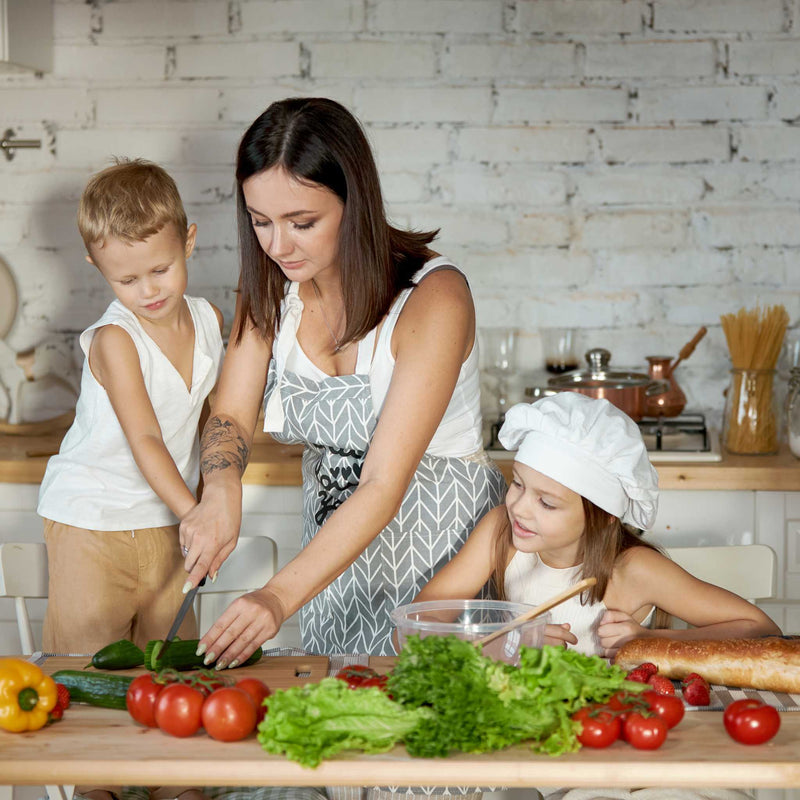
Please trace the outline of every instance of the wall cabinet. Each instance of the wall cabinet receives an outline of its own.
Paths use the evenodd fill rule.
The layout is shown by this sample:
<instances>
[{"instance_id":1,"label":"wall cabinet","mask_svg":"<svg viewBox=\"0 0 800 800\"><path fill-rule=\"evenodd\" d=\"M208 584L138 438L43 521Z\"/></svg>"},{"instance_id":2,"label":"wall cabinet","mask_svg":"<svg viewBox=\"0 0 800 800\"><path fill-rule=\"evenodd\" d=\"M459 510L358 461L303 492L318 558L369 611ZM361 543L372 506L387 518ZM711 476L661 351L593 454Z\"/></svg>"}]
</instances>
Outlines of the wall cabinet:
<instances>
[{"instance_id":1,"label":"wall cabinet","mask_svg":"<svg viewBox=\"0 0 800 800\"><path fill-rule=\"evenodd\" d=\"M45 72L52 70L53 58L53 0L0 0L0 72L40 71Z\"/></svg>"}]
</instances>

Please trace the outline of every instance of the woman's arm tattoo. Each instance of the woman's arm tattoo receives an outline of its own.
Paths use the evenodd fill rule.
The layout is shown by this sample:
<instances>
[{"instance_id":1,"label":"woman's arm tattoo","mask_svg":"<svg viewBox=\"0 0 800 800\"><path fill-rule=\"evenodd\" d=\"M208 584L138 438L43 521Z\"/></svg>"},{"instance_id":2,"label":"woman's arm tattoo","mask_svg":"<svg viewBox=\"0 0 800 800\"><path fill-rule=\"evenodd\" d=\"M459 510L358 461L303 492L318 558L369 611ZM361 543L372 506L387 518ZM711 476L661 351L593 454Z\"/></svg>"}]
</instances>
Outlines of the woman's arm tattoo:
<instances>
[{"instance_id":1,"label":"woman's arm tattoo","mask_svg":"<svg viewBox=\"0 0 800 800\"><path fill-rule=\"evenodd\" d=\"M243 474L249 458L250 449L247 445L233 422L223 420L215 416L209 419L203 432L201 443L201 456L200 465L201 473L205 475L217 470L221 470L233 467L237 469Z\"/></svg>"}]
</instances>

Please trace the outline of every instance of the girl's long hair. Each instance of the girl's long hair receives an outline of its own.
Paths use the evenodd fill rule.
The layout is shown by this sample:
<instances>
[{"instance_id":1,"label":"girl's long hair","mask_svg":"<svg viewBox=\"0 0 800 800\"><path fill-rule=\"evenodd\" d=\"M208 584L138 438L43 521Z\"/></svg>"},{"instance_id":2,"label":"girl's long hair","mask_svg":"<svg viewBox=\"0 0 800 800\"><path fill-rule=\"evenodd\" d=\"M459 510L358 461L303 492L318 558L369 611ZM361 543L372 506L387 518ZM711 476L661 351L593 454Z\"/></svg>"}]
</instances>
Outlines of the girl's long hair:
<instances>
[{"instance_id":1,"label":"girl's long hair","mask_svg":"<svg viewBox=\"0 0 800 800\"><path fill-rule=\"evenodd\" d=\"M255 235L241 185L252 176L277 166L301 182L327 188L339 197L344 206L338 241L338 254L347 325L341 343L358 341L380 322L399 292L411 285L411 276L432 256L428 247L439 231L417 232L401 230L390 225L386 217L377 170L366 135L355 117L340 104L326 98L289 98L272 104L250 125L239 145L236 165L238 226L241 258L240 290L241 313L233 341L239 342L247 325L251 325L266 339L271 339L280 324L280 308L287 280L277 264L262 250Z\"/></svg>"},{"instance_id":2,"label":"girl's long hair","mask_svg":"<svg viewBox=\"0 0 800 800\"><path fill-rule=\"evenodd\" d=\"M585 524L581 551L579 555L582 567L579 579L590 576L597 578L597 583L582 594L581 603L595 603L603 600L614 568L619 558L625 551L635 547L647 547L661 552L659 548L641 538L641 533L623 524L619 519L582 496ZM493 591L498 599L506 599L504 577L505 570L512 544L511 529L507 515L495 534L495 568L491 579ZM659 609L656 618L656 626L667 627L667 619Z\"/></svg>"}]
</instances>

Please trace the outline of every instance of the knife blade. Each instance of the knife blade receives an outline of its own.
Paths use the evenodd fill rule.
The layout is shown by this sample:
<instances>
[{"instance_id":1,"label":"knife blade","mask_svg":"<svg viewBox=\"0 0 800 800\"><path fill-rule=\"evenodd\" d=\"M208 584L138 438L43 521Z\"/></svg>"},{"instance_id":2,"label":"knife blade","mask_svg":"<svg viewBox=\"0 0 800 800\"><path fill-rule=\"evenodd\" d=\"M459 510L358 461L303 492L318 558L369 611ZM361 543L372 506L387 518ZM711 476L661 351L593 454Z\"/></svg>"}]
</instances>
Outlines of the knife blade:
<instances>
[{"instance_id":1,"label":"knife blade","mask_svg":"<svg viewBox=\"0 0 800 800\"><path fill-rule=\"evenodd\" d=\"M189 609L192 605L199 588L203 586L206 582L206 577L203 577L197 585L188 591L177 613L173 623L163 643L163 645L158 655L159 660L163 657L171 643L175 638L178 631Z\"/></svg>"}]
</instances>

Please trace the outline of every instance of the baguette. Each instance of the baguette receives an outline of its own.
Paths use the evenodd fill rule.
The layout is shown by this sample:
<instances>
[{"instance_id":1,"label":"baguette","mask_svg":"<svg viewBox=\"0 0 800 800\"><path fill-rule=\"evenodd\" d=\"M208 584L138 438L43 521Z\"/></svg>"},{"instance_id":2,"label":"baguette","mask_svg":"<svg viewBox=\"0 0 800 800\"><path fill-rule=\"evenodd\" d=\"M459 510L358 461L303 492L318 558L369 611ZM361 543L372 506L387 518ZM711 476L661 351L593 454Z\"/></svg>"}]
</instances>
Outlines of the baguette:
<instances>
[{"instance_id":1,"label":"baguette","mask_svg":"<svg viewBox=\"0 0 800 800\"><path fill-rule=\"evenodd\" d=\"M614 660L615 664L626 670L630 670L645 662L653 662L661 674L673 679L681 679L694 671L713 684L800 694L800 640L775 637L755 639L689 640L672 640L664 638L642 638L629 641L620 648Z\"/></svg>"}]
</instances>

